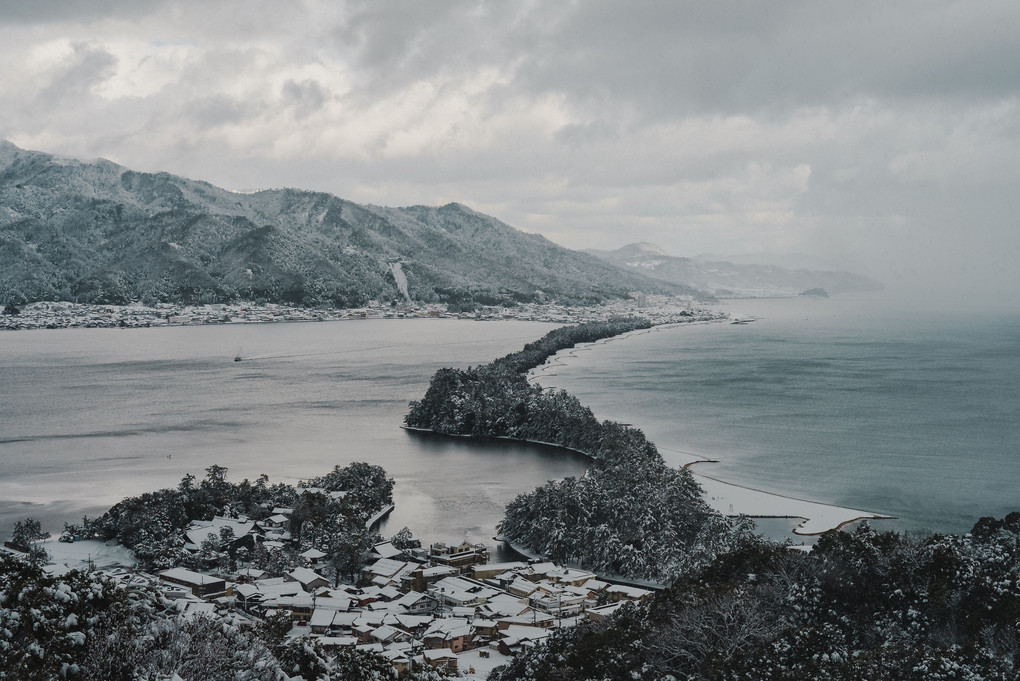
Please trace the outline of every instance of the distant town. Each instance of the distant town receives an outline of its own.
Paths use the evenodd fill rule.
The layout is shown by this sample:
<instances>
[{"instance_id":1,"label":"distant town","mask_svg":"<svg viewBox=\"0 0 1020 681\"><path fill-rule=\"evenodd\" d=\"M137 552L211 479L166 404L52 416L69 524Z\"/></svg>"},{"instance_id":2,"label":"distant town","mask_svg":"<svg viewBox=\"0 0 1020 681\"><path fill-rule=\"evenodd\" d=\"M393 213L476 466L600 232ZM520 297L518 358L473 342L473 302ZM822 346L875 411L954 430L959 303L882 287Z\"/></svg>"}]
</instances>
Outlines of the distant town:
<instances>
[{"instance_id":1,"label":"distant town","mask_svg":"<svg viewBox=\"0 0 1020 681\"><path fill-rule=\"evenodd\" d=\"M164 303L150 307L137 303L126 305L90 305L65 302L34 302L20 307L8 306L0 316L0 330L78 328L142 328L167 326L239 323L302 322L368 319L447 318L478 320L515 320L570 324L605 320L622 316L641 316L655 324L720 319L725 315L717 311L700 308L688 297L636 294L630 299L613 301L597 306L574 306L528 303L510 307L481 307L472 312L448 312L446 304L425 304L370 301L366 307L350 309L292 307L278 304L235 303L188 306Z\"/></svg>"}]
</instances>

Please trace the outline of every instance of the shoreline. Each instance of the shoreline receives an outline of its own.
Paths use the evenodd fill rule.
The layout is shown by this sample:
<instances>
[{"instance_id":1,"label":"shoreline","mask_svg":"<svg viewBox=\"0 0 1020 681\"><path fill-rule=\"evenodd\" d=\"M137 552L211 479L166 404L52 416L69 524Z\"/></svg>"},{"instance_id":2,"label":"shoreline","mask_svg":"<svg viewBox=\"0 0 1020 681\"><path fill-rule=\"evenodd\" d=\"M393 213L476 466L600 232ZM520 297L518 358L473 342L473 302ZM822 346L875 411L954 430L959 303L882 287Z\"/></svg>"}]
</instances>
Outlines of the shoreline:
<instances>
[{"instance_id":1,"label":"shoreline","mask_svg":"<svg viewBox=\"0 0 1020 681\"><path fill-rule=\"evenodd\" d=\"M542 364L528 371L525 377L529 383L535 382L539 376L554 376L557 374L548 372L557 366L566 366L565 357L576 357L576 353L580 351L589 351L597 345L609 343L616 340L625 340L635 335L648 334L663 329L684 327L694 325L717 323L727 321L725 317L715 319L691 321L687 322L673 322L662 324L656 324L649 328L631 331L615 336L591 342L579 344L561 351L550 357ZM555 389L555 386L543 386L544 390Z\"/></svg>"},{"instance_id":2,"label":"shoreline","mask_svg":"<svg viewBox=\"0 0 1020 681\"><path fill-rule=\"evenodd\" d=\"M406 424L400 424L400 428L406 431L432 435L444 438L455 438L476 441L498 441L516 443L523 443L533 445L538 445L565 451L580 455L592 462L594 459L591 455L584 451L550 442L509 437L510 436L488 436L480 437L471 435L459 434L452 434L440 433L432 429L427 428L407 426Z\"/></svg>"},{"instance_id":3,"label":"shoreline","mask_svg":"<svg viewBox=\"0 0 1020 681\"><path fill-rule=\"evenodd\" d=\"M798 519L802 521L791 530L793 534L804 537L816 537L829 531L838 530L853 523L865 520L891 520L897 517L828 503L813 501L730 482L695 471L689 467L697 463L709 463L713 461L696 461L685 465L699 481L709 504L725 515L744 515L750 518L771 519ZM738 511L737 503L750 509L768 507L770 503L776 505L771 512L759 512L754 510Z\"/></svg>"},{"instance_id":4,"label":"shoreline","mask_svg":"<svg viewBox=\"0 0 1020 681\"><path fill-rule=\"evenodd\" d=\"M693 470L694 464L719 462L713 459L697 458L681 465L695 476L702 488L705 501L717 511L729 517L743 515L752 518L801 520L789 533L800 537L816 537L864 520L893 520L897 517L823 502L813 501L727 481ZM628 338L635 334L648 333L662 329L677 328L688 324L659 324L649 329L634 331L598 341L583 344L558 352L541 365L529 371L526 379L535 383L540 377L555 376L550 370L558 366L567 366L567 358L576 356L576 351L591 350L597 345ZM698 457L694 454L669 447L663 449ZM556 386L543 386L543 390L555 390ZM691 323L712 323L712 321Z\"/></svg>"}]
</instances>

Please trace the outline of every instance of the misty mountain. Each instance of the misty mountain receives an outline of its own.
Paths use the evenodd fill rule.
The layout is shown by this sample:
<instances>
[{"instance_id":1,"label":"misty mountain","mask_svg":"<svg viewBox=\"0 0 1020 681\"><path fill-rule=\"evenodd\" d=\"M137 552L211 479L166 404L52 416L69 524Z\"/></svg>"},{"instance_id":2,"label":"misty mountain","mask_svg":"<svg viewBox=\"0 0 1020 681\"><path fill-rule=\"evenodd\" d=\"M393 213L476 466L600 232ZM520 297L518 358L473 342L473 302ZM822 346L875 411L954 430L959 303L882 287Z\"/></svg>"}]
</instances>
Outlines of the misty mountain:
<instances>
[{"instance_id":1,"label":"misty mountain","mask_svg":"<svg viewBox=\"0 0 1020 681\"><path fill-rule=\"evenodd\" d=\"M370 299L402 300L396 280L406 276L409 296L419 302L447 302L459 307L545 300L572 304L593 303L627 296L629 292L693 293L689 289L612 266L590 255L557 246L540 235L525 233L459 204L394 208L357 204L326 193L286 189L241 194L166 173L139 173L105 160L85 162L22 149L0 141L0 303L51 300L116 304L131 301L201 303L243 299L309 305L360 306Z\"/></svg>"},{"instance_id":2,"label":"misty mountain","mask_svg":"<svg viewBox=\"0 0 1020 681\"><path fill-rule=\"evenodd\" d=\"M614 251L585 250L612 264L668 282L679 283L699 289L719 298L794 296L808 290L820 289L830 294L879 290L883 288L879 282L864 276L844 271L823 271L803 269L788 269L768 264L744 264L671 256L658 246L646 243L633 243Z\"/></svg>"}]
</instances>

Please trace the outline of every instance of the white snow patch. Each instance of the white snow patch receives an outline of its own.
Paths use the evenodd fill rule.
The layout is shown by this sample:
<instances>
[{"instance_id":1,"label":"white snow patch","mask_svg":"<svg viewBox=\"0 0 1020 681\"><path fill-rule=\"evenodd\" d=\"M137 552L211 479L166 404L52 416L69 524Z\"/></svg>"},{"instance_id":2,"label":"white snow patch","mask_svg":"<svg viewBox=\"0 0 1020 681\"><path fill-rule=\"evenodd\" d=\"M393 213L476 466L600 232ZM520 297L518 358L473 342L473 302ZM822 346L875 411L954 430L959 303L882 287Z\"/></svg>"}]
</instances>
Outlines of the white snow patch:
<instances>
[{"instance_id":1,"label":"white snow patch","mask_svg":"<svg viewBox=\"0 0 1020 681\"><path fill-rule=\"evenodd\" d=\"M120 544L114 543L109 544L96 540L85 540L69 543L50 540L43 543L53 562L58 565L63 565L72 569L83 569L88 568L90 559L93 567L99 569L118 567L131 567L135 565L136 561L130 550Z\"/></svg>"},{"instance_id":2,"label":"white snow patch","mask_svg":"<svg viewBox=\"0 0 1020 681\"><path fill-rule=\"evenodd\" d=\"M706 501L719 512L730 516L742 514L753 517L799 518L804 519L793 532L802 535L812 535L821 533L861 519L878 519L891 517L871 512L797 499L729 483L697 473L691 469L704 491Z\"/></svg>"},{"instance_id":3,"label":"white snow patch","mask_svg":"<svg viewBox=\"0 0 1020 681\"><path fill-rule=\"evenodd\" d=\"M407 302L411 302L408 290L408 284L406 276L402 269L402 264L398 261L394 261L389 263L392 272L398 288L400 292L405 298Z\"/></svg>"},{"instance_id":4,"label":"white snow patch","mask_svg":"<svg viewBox=\"0 0 1020 681\"><path fill-rule=\"evenodd\" d=\"M471 679L487 679L492 670L511 661L512 658L503 655L496 650L489 648L478 648L458 655L458 669L462 678ZM483 651L489 653L488 657L480 657Z\"/></svg>"}]
</instances>

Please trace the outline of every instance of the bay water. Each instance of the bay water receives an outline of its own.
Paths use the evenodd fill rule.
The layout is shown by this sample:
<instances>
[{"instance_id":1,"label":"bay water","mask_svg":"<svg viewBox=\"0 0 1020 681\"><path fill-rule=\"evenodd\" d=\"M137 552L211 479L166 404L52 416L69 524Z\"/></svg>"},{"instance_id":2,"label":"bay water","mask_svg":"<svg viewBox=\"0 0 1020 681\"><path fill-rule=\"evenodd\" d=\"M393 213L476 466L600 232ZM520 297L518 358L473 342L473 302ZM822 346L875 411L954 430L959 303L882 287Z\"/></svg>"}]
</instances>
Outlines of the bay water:
<instances>
[{"instance_id":1,"label":"bay water","mask_svg":"<svg viewBox=\"0 0 1020 681\"><path fill-rule=\"evenodd\" d=\"M31 515L43 520L45 528L57 535L65 522L100 513L124 497L177 484L186 473L201 478L212 463L227 467L232 482L266 473L273 482L295 483L357 460L382 465L395 480L395 510L381 531L392 535L405 524L424 540L491 542L505 505L515 496L553 479L583 473L584 460L542 447L505 443L482 444L413 434L399 429L409 401L421 398L435 369L479 364L516 350L547 332L554 325L515 321L477 322L462 320L368 320L317 323L245 324L129 329L62 329L0 333L0 536L8 537L14 521Z\"/></svg>"},{"instance_id":2,"label":"bay water","mask_svg":"<svg viewBox=\"0 0 1020 681\"><path fill-rule=\"evenodd\" d=\"M187 472L200 477L210 464L226 465L231 481L266 473L274 481L294 483L356 460L382 465L395 480L396 509L382 530L385 535L407 525L425 540L490 542L506 502L546 481L583 473L585 460L548 449L504 442L488 444L417 435L399 429L408 401L421 398L435 369L485 363L545 334L553 325L517 321L364 320L297 324L258 324L140 329L66 329L0 333L0 534L7 537L15 520L35 515L55 534L63 521L101 512L126 496L176 484ZM667 326L570 353L539 382L569 390L601 416L641 427L673 466L707 458L695 469L728 481L782 494L897 516L882 528L965 533L981 515L1001 516L1020 507L1020 313L973 306L949 310L893 304L879 297L729 301L721 307L752 322Z\"/></svg>"},{"instance_id":3,"label":"bay water","mask_svg":"<svg viewBox=\"0 0 1020 681\"><path fill-rule=\"evenodd\" d=\"M805 499L896 516L898 521L876 521L877 528L966 533L980 516L1001 516L1020 507L1020 313L996 307L905 304L873 296L729 301L721 306L736 317L756 320L744 324L719 323L656 329L570 353L539 382L571 391L601 418L612 418L641 428L673 466L704 458L718 463L697 463L694 470L731 482Z\"/></svg>"}]
</instances>

